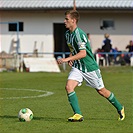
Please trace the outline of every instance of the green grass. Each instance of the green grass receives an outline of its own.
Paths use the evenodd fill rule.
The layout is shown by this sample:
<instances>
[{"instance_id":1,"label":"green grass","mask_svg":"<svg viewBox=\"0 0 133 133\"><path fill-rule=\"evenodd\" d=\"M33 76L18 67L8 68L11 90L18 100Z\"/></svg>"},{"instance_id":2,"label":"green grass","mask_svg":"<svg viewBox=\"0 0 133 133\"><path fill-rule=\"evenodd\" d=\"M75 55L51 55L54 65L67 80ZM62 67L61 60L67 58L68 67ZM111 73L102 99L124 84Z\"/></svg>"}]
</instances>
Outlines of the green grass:
<instances>
[{"instance_id":1,"label":"green grass","mask_svg":"<svg viewBox=\"0 0 133 133\"><path fill-rule=\"evenodd\" d=\"M35 133L133 133L133 70L127 66L121 67L109 67L101 68L101 70L106 88L112 91L120 102L125 106L126 114L126 119L122 122L117 121L118 116L117 112L113 106L105 99L98 94L94 89L85 86L85 82L81 87L76 87L76 91L81 109L83 115L85 120L79 123L80 122L73 123L67 122L67 118L73 115L72 110L67 100L66 93L64 87L67 79L68 71L65 71L61 73L22 73L8 72L0 73L0 88L32 89L41 90L47 91L54 92L54 94L46 97L23 99L24 98L16 99L0 99L0 133ZM41 94L41 92L28 91L18 90L0 90L0 98L18 97L29 96L36 96ZM26 107L28 107L33 111L34 115L34 119L30 122L19 122L17 116L20 109Z\"/></svg>"}]
</instances>

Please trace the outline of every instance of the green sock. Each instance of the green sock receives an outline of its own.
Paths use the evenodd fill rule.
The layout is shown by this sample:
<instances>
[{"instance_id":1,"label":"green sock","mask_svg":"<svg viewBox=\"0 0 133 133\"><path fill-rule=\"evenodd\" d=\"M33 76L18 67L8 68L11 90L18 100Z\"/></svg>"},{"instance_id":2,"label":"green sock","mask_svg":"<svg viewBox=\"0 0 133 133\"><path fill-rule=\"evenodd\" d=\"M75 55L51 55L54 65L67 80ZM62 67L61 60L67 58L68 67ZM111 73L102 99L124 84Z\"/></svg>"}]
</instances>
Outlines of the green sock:
<instances>
[{"instance_id":1,"label":"green sock","mask_svg":"<svg viewBox=\"0 0 133 133\"><path fill-rule=\"evenodd\" d=\"M108 98L107 97L108 100L117 110L118 111L122 110L123 107L115 97L113 93L112 92Z\"/></svg>"},{"instance_id":2,"label":"green sock","mask_svg":"<svg viewBox=\"0 0 133 133\"><path fill-rule=\"evenodd\" d=\"M68 94L68 99L71 106L74 112L74 113L81 114L81 113L78 103L78 99L76 95L75 91Z\"/></svg>"}]
</instances>

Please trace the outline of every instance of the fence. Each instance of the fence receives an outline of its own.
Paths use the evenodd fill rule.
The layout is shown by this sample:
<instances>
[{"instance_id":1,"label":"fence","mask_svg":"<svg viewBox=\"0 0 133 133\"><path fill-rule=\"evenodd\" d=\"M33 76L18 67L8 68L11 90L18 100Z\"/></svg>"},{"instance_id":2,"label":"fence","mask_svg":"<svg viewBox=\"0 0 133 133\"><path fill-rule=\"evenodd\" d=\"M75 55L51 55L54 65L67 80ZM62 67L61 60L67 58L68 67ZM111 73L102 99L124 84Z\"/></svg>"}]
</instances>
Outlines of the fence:
<instances>
[{"instance_id":1,"label":"fence","mask_svg":"<svg viewBox=\"0 0 133 133\"><path fill-rule=\"evenodd\" d=\"M60 58L64 58L70 54L70 52L62 52L46 53L36 53L30 52L26 53L12 54L8 54L4 52L3 52L1 53L0 54L0 68L1 68L0 70L4 70L7 69L9 71L19 71L17 72L21 71L22 73L24 66L24 58L35 58L33 59L37 58L35 59L40 58L49 58L44 56L45 55L53 55L51 56L57 58L55 59ZM66 64L64 64L66 63L62 64L63 70L66 70Z\"/></svg>"},{"instance_id":2,"label":"fence","mask_svg":"<svg viewBox=\"0 0 133 133\"><path fill-rule=\"evenodd\" d=\"M99 53L95 53L95 57L96 57L97 64L101 65L101 61L102 63L103 66L118 65L128 65L126 64L133 66L133 52L113 52L115 53L111 52L97 52Z\"/></svg>"},{"instance_id":3,"label":"fence","mask_svg":"<svg viewBox=\"0 0 133 133\"><path fill-rule=\"evenodd\" d=\"M26 58L30 57L37 58L44 58L44 56L42 56L46 54L53 55L56 59L60 58L64 58L66 57L71 53L67 52L55 52L53 53L23 53L15 54L11 55L3 53L0 54L0 66L1 68L5 68L9 70L14 70L21 71L22 73L23 69L23 62L26 54ZM98 65L102 66L119 65L125 65L127 64L133 66L133 52L121 52L111 53L99 52L94 54L97 62L98 64ZM66 70L66 63L62 64L63 71L64 70Z\"/></svg>"}]
</instances>

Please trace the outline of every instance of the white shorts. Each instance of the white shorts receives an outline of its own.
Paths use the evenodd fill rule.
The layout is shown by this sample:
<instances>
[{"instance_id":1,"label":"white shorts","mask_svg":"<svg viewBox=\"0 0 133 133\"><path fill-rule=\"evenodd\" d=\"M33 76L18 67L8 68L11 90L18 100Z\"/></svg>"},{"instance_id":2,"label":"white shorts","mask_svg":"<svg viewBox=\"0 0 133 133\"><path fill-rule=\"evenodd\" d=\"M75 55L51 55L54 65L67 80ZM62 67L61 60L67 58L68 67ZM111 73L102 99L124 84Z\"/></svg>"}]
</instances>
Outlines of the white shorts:
<instances>
[{"instance_id":1,"label":"white shorts","mask_svg":"<svg viewBox=\"0 0 133 133\"><path fill-rule=\"evenodd\" d=\"M91 72L84 73L76 68L72 68L69 74L68 79L69 81L69 79L78 81L79 82L78 86L82 85L83 80L87 81L86 82L86 85L96 89L99 90L105 87L104 86L104 85L102 77L99 69Z\"/></svg>"}]
</instances>

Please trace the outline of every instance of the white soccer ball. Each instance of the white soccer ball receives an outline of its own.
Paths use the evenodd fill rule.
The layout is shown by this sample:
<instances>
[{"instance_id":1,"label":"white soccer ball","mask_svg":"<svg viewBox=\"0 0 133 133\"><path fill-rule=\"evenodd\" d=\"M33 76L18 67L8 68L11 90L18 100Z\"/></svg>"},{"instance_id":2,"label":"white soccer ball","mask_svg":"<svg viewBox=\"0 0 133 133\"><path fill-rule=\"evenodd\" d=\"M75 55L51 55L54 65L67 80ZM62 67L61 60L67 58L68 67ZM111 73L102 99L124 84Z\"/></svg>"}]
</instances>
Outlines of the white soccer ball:
<instances>
[{"instance_id":1,"label":"white soccer ball","mask_svg":"<svg viewBox=\"0 0 133 133\"><path fill-rule=\"evenodd\" d=\"M32 120L33 118L33 112L28 108L24 108L20 110L18 114L18 117L21 122L27 122Z\"/></svg>"}]
</instances>

